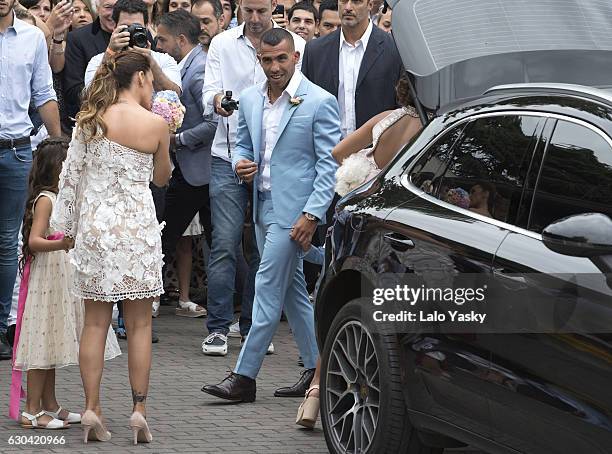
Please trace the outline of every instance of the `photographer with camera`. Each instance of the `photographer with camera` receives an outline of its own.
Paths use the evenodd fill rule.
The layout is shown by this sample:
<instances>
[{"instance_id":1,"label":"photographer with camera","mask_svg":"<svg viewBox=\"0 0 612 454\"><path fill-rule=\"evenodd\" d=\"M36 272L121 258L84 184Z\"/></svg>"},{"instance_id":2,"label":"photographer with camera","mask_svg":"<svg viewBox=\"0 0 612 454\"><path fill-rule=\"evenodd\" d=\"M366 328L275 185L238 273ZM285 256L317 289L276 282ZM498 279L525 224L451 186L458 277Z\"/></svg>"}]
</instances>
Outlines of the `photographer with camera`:
<instances>
[{"instance_id":1,"label":"photographer with camera","mask_svg":"<svg viewBox=\"0 0 612 454\"><path fill-rule=\"evenodd\" d=\"M181 74L176 62L170 55L151 50L146 27L149 20L146 4L141 0L119 0L114 4L112 17L116 25L106 51L95 56L90 60L85 73L85 87L89 86L98 68L106 55L111 56L125 49L131 49L147 57L151 66L154 79L154 91L172 90L181 96Z\"/></svg>"}]
</instances>

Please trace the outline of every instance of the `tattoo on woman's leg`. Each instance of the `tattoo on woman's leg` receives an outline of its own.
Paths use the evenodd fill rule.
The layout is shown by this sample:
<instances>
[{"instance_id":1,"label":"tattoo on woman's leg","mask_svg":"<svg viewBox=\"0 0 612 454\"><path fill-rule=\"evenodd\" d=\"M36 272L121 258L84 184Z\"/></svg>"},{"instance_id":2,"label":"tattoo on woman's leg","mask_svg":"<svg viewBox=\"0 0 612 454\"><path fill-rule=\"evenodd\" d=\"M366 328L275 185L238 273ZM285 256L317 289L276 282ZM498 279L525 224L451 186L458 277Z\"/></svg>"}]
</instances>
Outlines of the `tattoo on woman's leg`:
<instances>
[{"instance_id":1,"label":"tattoo on woman's leg","mask_svg":"<svg viewBox=\"0 0 612 454\"><path fill-rule=\"evenodd\" d=\"M132 392L133 402L135 404L140 403L144 403L146 400L146 394L138 392L133 389L132 388Z\"/></svg>"}]
</instances>

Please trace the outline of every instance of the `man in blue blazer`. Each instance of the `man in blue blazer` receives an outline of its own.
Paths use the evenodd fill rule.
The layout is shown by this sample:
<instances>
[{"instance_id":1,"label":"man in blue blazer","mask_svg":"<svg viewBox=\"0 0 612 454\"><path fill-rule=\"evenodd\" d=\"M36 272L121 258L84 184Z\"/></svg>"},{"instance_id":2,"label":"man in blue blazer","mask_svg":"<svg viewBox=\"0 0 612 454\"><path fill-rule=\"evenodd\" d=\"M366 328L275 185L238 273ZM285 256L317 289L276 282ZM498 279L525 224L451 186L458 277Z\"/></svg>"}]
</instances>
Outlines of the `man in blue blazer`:
<instances>
[{"instance_id":1,"label":"man in blue blazer","mask_svg":"<svg viewBox=\"0 0 612 454\"><path fill-rule=\"evenodd\" d=\"M313 308L309 300L303 273L303 250L307 248L317 225L325 222L325 216L334 194L336 164L330 152L340 139L340 122L337 102L334 97L305 78L295 67L299 59L291 35L284 29L274 28L263 34L258 57L267 79L264 83L252 87L241 93L236 149L233 155L232 164L239 178L245 183L253 183L253 218L256 225L256 236L261 260L255 283L255 294L251 329L243 345L235 370L218 385L203 386L202 391L221 398L239 402L251 402L255 400L256 388L255 380L280 319L281 311L285 310L306 369L313 372L316 365L318 351L315 337Z\"/></svg>"},{"instance_id":2,"label":"man in blue blazer","mask_svg":"<svg viewBox=\"0 0 612 454\"><path fill-rule=\"evenodd\" d=\"M177 10L162 16L158 28L157 45L159 49L171 55L179 64L183 89L180 99L186 110L182 126L170 139L175 148L171 158L175 166L165 198L164 219L166 223L162 236L163 252L166 259L174 256L177 243L194 217L198 212L209 247L211 239L209 188L211 161L211 146L218 122L210 116L204 116L201 100L206 60L206 54L199 44L200 27L199 20L184 10ZM206 313L202 308L189 301L179 301L179 313L184 313L190 316L202 316Z\"/></svg>"}]
</instances>

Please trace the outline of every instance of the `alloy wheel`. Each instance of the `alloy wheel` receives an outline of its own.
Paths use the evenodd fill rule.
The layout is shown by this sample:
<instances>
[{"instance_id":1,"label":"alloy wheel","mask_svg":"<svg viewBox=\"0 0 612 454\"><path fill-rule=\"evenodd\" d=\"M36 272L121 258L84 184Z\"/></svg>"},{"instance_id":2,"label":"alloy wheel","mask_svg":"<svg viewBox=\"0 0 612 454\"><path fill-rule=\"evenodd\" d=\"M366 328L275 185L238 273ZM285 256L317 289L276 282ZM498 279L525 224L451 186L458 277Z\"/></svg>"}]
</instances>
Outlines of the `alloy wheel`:
<instances>
[{"instance_id":1,"label":"alloy wheel","mask_svg":"<svg viewBox=\"0 0 612 454\"><path fill-rule=\"evenodd\" d=\"M352 320L342 326L335 337L331 349L326 375L326 384L325 395L330 431L341 452L352 454L367 453L376 433L380 404L380 387L379 364L371 333L360 322Z\"/></svg>"}]
</instances>

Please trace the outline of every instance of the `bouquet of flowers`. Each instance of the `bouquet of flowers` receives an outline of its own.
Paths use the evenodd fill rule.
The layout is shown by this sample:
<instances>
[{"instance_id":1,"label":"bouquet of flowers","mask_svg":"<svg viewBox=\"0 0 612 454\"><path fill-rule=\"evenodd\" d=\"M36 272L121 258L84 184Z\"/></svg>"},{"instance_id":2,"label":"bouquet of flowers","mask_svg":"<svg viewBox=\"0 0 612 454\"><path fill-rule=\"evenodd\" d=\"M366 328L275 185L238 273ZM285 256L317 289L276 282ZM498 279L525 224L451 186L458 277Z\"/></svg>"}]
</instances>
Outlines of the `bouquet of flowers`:
<instances>
[{"instance_id":1,"label":"bouquet of flowers","mask_svg":"<svg viewBox=\"0 0 612 454\"><path fill-rule=\"evenodd\" d=\"M162 117L167 122L170 133L175 133L181 126L184 118L185 108L180 101L179 96L173 90L165 90L156 93L153 100L152 107L152 112Z\"/></svg>"},{"instance_id":2,"label":"bouquet of flowers","mask_svg":"<svg viewBox=\"0 0 612 454\"><path fill-rule=\"evenodd\" d=\"M368 159L367 154L372 151L368 148L355 153L344 159L343 163L338 169L336 173L336 192L342 197L371 179L380 171L375 165L372 160Z\"/></svg>"}]
</instances>

